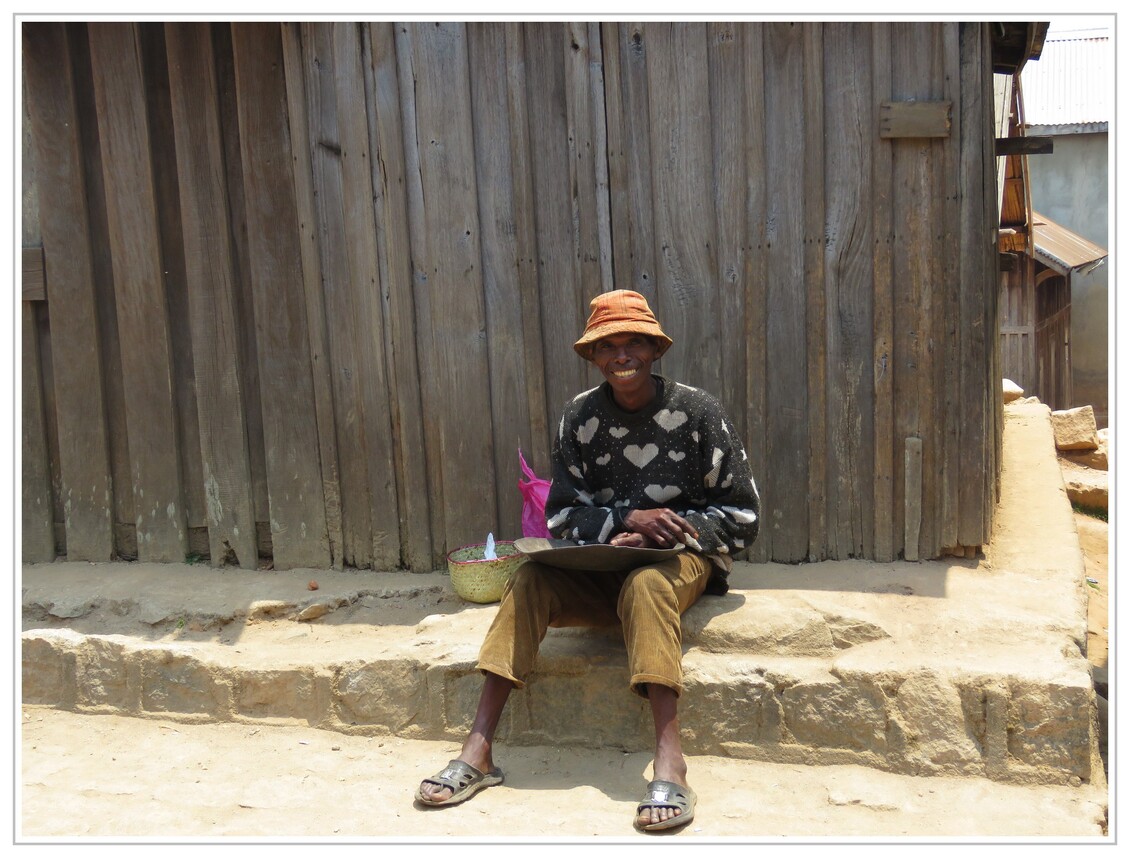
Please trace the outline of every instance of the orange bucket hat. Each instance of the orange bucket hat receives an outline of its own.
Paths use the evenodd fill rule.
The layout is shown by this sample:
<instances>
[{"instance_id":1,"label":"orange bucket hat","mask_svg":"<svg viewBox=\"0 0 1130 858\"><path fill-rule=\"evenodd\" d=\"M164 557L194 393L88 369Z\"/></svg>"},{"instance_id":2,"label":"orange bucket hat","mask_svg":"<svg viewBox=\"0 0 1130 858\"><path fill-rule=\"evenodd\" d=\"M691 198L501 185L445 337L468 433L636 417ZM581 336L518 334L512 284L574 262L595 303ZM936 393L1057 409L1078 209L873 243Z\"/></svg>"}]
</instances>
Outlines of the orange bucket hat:
<instances>
[{"instance_id":1,"label":"orange bucket hat","mask_svg":"<svg viewBox=\"0 0 1130 858\"><path fill-rule=\"evenodd\" d=\"M658 350L657 357L662 356L671 345L672 340L661 328L645 297L638 292L627 290L616 290L596 296L590 303L592 311L583 334L574 345L575 352L587 360L591 360L593 347L598 340L611 335L623 333L641 333L657 340Z\"/></svg>"}]
</instances>

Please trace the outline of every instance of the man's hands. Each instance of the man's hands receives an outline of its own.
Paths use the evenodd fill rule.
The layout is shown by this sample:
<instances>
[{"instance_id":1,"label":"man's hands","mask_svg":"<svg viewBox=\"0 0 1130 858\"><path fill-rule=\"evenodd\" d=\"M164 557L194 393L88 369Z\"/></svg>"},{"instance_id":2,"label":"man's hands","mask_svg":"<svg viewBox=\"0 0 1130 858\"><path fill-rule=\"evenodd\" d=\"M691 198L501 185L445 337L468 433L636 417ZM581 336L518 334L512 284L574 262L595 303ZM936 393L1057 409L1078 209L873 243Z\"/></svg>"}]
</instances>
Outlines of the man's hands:
<instances>
[{"instance_id":1,"label":"man's hands","mask_svg":"<svg viewBox=\"0 0 1130 858\"><path fill-rule=\"evenodd\" d=\"M609 544L630 547L657 547L668 548L678 544L690 544L697 548L697 530L685 519L668 508L657 509L633 509L624 516L624 523L631 531L614 535Z\"/></svg>"}]
</instances>

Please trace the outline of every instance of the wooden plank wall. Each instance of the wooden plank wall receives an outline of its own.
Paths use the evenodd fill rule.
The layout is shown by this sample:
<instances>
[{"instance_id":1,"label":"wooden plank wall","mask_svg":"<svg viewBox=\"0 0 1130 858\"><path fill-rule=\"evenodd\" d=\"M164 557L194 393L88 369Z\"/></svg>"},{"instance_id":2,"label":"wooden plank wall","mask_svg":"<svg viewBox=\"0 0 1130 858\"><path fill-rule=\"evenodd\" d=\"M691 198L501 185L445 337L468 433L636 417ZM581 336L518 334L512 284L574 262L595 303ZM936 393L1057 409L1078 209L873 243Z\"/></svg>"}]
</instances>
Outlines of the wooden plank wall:
<instances>
[{"instance_id":1,"label":"wooden plank wall","mask_svg":"<svg viewBox=\"0 0 1130 858\"><path fill-rule=\"evenodd\" d=\"M23 23L24 72L45 289L25 302L25 494L39 511L25 527L25 558L42 559L51 529L68 557L169 559L206 552L214 564L433 569L458 545L519 535L518 448L546 476L550 435L564 402L600 378L571 352L595 294L623 286L646 294L675 342L659 371L718 394L744 438L765 502L762 537L749 553L751 560L930 557L983 545L990 536L1000 438L992 91L986 26L951 23L649 23ZM880 103L951 102L948 137L881 137Z\"/></svg>"}]
</instances>

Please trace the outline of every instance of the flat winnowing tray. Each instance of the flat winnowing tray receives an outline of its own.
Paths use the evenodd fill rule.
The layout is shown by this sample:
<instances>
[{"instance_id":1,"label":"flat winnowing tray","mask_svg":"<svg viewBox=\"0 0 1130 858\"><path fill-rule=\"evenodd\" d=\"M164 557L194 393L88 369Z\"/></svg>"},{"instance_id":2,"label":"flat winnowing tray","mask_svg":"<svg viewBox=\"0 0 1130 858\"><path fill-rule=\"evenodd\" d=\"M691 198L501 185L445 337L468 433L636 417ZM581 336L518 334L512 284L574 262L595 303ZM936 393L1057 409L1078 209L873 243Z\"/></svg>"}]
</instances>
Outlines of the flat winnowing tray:
<instances>
[{"instance_id":1,"label":"flat winnowing tray","mask_svg":"<svg viewBox=\"0 0 1130 858\"><path fill-rule=\"evenodd\" d=\"M558 568L581 571L610 572L631 570L647 564L669 560L685 549L682 545L669 549L657 548L641 548L600 544L579 544L570 540L524 537L514 541L515 547L532 560Z\"/></svg>"}]
</instances>

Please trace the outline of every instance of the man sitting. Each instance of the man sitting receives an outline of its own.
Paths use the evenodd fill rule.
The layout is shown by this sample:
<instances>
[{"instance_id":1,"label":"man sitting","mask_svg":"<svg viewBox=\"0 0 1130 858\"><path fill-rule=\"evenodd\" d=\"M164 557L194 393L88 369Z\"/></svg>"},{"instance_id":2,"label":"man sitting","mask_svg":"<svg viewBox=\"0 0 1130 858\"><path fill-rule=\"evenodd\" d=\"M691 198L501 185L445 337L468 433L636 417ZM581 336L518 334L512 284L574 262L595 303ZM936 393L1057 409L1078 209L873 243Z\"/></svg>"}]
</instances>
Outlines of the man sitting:
<instances>
[{"instance_id":1,"label":"man sitting","mask_svg":"<svg viewBox=\"0 0 1130 858\"><path fill-rule=\"evenodd\" d=\"M707 392L651 374L652 365L671 345L642 294L619 289L593 298L591 317L574 350L597 366L606 381L574 398L564 409L552 448L552 483L546 506L547 526L555 536L586 544L596 543L644 548L687 547L672 558L620 573L567 571L531 561L520 566L508 586L480 652L478 667L486 677L473 725L459 756L440 773L422 782L416 796L423 805L448 805L463 801L482 788L502 782L503 774L493 763L493 736L511 689L523 687L548 627L622 625L628 654L631 690L649 700L655 727L654 777L637 809L636 826L649 831L684 825L693 818L696 797L688 784L678 725L678 698L682 690L681 616L704 592L725 594L732 554L752 543L758 533L760 500L741 441L717 400Z\"/></svg>"}]
</instances>

